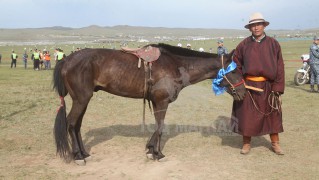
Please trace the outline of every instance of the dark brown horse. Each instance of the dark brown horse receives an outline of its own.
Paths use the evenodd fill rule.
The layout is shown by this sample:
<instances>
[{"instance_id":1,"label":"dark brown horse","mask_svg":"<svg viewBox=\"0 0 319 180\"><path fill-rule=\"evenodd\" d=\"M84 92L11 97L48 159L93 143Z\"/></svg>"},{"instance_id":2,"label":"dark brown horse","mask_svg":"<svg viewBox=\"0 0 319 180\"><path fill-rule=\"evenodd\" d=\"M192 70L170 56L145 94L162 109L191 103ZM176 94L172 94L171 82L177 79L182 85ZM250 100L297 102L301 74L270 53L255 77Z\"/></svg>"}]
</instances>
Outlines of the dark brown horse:
<instances>
[{"instance_id":1,"label":"dark brown horse","mask_svg":"<svg viewBox=\"0 0 319 180\"><path fill-rule=\"evenodd\" d=\"M156 130L145 147L148 149L147 156L154 159L160 159L165 156L161 153L160 145L162 132L164 125L164 120L168 104L176 100L180 91L185 87L207 79L211 79L216 77L218 72L232 63L232 53L224 57L223 60L215 54L199 52L183 48L162 44L150 45L159 49L161 54L158 60L153 63L152 67L150 85L145 97L145 70L146 66L137 67L138 57L119 50L103 49L85 49L74 53L70 55L63 61L57 64L54 71L54 87L58 93L61 99L61 106L58 112L55 123L54 130L57 152L62 158L69 161L73 159L79 164L84 165L90 156L86 151L83 144L80 130L83 117L85 113L89 102L94 92L101 90L120 96L134 98L146 98L152 105L156 122ZM230 89L235 100L241 100L244 96L246 91L243 82L243 77L236 69L223 76L220 86ZM64 97L69 93L72 99L72 107L67 117L66 112Z\"/></svg>"}]
</instances>

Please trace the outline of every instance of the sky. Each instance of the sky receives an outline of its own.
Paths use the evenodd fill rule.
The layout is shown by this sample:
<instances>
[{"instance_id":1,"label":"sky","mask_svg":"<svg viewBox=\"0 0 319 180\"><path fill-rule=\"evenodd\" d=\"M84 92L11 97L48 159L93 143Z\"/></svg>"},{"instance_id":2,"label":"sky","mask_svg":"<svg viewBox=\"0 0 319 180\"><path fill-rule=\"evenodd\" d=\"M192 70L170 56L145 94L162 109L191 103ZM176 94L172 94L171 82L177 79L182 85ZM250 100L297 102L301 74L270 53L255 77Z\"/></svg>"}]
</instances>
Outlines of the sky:
<instances>
[{"instance_id":1,"label":"sky","mask_svg":"<svg viewBox=\"0 0 319 180\"><path fill-rule=\"evenodd\" d=\"M244 29L244 26L248 23L250 15L255 12L261 12L266 20L271 24L266 28L275 30L282 29L300 29L319 28L319 7L318 0L0 0L1 9L0 12L0 28L35 28L59 26L77 28L93 25L103 26L110 26L123 25L153 27L182 28L205 28L228 29Z\"/></svg>"}]
</instances>

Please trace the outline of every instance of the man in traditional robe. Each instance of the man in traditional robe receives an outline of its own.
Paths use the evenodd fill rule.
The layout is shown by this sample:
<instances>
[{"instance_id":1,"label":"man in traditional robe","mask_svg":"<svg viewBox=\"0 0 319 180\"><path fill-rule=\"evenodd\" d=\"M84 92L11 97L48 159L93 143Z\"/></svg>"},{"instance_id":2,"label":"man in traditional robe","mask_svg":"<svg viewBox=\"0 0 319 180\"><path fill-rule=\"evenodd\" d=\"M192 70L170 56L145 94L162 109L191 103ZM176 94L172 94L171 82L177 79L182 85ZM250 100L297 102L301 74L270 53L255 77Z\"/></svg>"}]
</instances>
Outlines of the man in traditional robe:
<instances>
[{"instance_id":1,"label":"man in traditional robe","mask_svg":"<svg viewBox=\"0 0 319 180\"><path fill-rule=\"evenodd\" d=\"M271 144L271 148L276 154L280 155L284 154L279 144L279 133L283 132L282 117L280 95L284 93L285 84L284 69L284 65L282 55L281 48L277 40L266 35L264 31L269 22L264 19L261 13L255 13L251 15L249 23L244 28L249 29L252 35L244 39L236 48L234 56L234 61L236 62L238 69L243 75L245 79L245 83L248 85L263 89L263 92L248 90L248 91L243 101L234 101L233 105L231 125L233 131L243 136L243 146L241 150L241 154L248 154L251 149L251 137L254 136L270 135Z\"/></svg>"}]
</instances>

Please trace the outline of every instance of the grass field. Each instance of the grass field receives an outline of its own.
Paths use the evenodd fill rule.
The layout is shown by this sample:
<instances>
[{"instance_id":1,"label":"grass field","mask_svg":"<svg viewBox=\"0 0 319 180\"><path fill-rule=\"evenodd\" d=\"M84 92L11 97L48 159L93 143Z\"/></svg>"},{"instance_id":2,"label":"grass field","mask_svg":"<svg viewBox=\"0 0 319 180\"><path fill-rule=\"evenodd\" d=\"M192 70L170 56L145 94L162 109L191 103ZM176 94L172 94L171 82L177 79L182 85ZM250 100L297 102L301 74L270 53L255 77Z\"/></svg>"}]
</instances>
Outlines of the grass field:
<instances>
[{"instance_id":1,"label":"grass field","mask_svg":"<svg viewBox=\"0 0 319 180\"><path fill-rule=\"evenodd\" d=\"M319 115L318 111L319 93L309 93L309 85L295 86L293 82L294 73L302 63L291 60L298 60L303 53L307 53L311 42L307 41L285 41L281 43L286 69L286 91L283 97L283 112L285 132L281 134L281 143L286 155L279 157L268 150L269 137L265 136L254 138L252 152L246 156L239 155L241 140L239 136L230 136L212 133L205 134L197 127L211 127L230 117L232 99L229 95L215 96L210 90L210 79L189 87L182 91L177 101L170 105L166 119L167 129L163 136L165 145L163 151L168 158L162 162L146 161L144 147L151 132L147 131L145 135L141 132L142 100L129 99L115 96L102 92L96 92L89 105L82 127L84 141L94 160L83 167L65 163L55 156L55 148L52 131L57 109L59 105L59 98L52 89L52 70L34 71L29 60L29 68L25 70L20 59L17 68L11 70L9 57L10 51L14 49L21 54L25 46L0 46L0 53L4 56L0 68L0 160L0 179L170 179L319 179L319 139ZM216 48L216 42L199 41L191 43L196 47ZM234 48L239 41L226 40L225 45L230 49ZM154 119L149 112L147 116L147 125L154 125ZM181 132L176 131L177 126L191 127L187 131ZM67 111L71 106L71 99L67 96ZM71 51L70 46L64 46L67 52ZM176 45L178 42L169 42Z\"/></svg>"}]
</instances>

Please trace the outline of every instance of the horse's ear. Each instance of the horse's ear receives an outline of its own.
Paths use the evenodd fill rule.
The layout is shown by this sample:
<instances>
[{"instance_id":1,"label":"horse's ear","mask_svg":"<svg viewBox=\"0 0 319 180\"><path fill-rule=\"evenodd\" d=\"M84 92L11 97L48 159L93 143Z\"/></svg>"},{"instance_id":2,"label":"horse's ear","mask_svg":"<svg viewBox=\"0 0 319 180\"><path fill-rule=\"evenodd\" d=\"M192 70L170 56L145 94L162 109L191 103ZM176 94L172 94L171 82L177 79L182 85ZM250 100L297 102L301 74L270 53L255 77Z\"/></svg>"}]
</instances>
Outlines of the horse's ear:
<instances>
[{"instance_id":1,"label":"horse's ear","mask_svg":"<svg viewBox=\"0 0 319 180\"><path fill-rule=\"evenodd\" d=\"M234 55L235 49L234 49L228 54L229 56L227 57L230 57L233 61L233 57Z\"/></svg>"},{"instance_id":2,"label":"horse's ear","mask_svg":"<svg viewBox=\"0 0 319 180\"><path fill-rule=\"evenodd\" d=\"M234 49L229 53L231 57L232 57L235 51L235 49Z\"/></svg>"},{"instance_id":3,"label":"horse's ear","mask_svg":"<svg viewBox=\"0 0 319 180\"><path fill-rule=\"evenodd\" d=\"M235 49L234 49L228 54L227 55L227 59L233 59L233 54L234 56Z\"/></svg>"}]
</instances>

